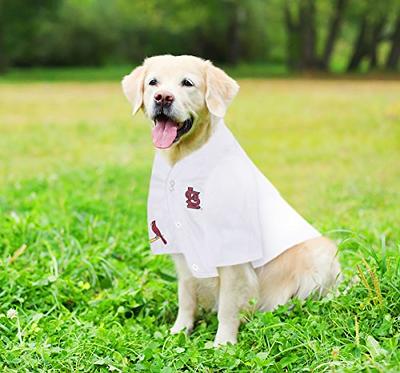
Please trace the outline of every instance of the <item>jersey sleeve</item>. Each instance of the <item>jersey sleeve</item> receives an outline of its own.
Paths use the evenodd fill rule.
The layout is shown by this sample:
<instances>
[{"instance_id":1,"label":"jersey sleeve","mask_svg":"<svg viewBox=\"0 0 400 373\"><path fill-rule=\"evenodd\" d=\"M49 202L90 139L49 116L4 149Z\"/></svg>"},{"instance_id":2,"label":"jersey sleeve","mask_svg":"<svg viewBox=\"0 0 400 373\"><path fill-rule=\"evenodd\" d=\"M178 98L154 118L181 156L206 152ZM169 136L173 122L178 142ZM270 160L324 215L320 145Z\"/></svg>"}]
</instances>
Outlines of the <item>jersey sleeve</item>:
<instances>
[{"instance_id":1,"label":"jersey sleeve","mask_svg":"<svg viewBox=\"0 0 400 373\"><path fill-rule=\"evenodd\" d=\"M210 255L214 266L219 267L240 264L253 261L261 258L263 252L260 228L257 188L254 169L246 160L237 156L233 156L220 161L208 179L206 187L206 202L204 206L205 230L205 247L211 250Z\"/></svg>"}]
</instances>

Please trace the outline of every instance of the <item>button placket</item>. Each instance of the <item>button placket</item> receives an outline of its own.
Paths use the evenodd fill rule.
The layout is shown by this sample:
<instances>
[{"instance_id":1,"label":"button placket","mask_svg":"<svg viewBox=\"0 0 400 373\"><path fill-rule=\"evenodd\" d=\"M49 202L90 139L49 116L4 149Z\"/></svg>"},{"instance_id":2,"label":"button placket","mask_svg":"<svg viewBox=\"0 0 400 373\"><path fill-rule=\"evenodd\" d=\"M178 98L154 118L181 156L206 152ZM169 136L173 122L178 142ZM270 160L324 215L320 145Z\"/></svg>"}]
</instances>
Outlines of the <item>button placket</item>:
<instances>
[{"instance_id":1,"label":"button placket","mask_svg":"<svg viewBox=\"0 0 400 373\"><path fill-rule=\"evenodd\" d=\"M167 198L168 202L171 219L175 227L175 228L179 230L182 226L182 224L180 220L179 207L176 200L177 196L176 193L171 193L176 190L176 184L177 186L176 180L175 180L173 175L173 171L171 169L171 171L168 178L167 179L166 185L168 190L169 190ZM177 239L179 239L179 236L177 236Z\"/></svg>"},{"instance_id":2,"label":"button placket","mask_svg":"<svg viewBox=\"0 0 400 373\"><path fill-rule=\"evenodd\" d=\"M166 176L164 187L166 200L167 204L167 211L169 219L168 220L168 224L171 228L171 232L175 232L174 226L174 222L175 218L174 217L176 213L175 208L175 203L174 198L175 200L175 194L171 192L175 191L176 182L173 175L174 175L174 168L171 168ZM175 241L179 238L174 234L176 233L172 233L174 237Z\"/></svg>"}]
</instances>

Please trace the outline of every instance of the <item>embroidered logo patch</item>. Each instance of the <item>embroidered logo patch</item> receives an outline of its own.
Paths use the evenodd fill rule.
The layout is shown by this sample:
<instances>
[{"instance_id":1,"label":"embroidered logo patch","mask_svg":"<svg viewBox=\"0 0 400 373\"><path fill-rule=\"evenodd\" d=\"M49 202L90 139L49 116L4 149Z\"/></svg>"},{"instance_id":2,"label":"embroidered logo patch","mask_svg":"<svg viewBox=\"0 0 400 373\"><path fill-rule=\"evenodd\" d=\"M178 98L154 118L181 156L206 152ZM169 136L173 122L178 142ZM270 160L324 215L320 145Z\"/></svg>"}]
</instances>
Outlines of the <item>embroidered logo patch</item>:
<instances>
[{"instance_id":1,"label":"embroidered logo patch","mask_svg":"<svg viewBox=\"0 0 400 373\"><path fill-rule=\"evenodd\" d=\"M159 229L156 224L156 220L152 221L151 226L152 231L154 232L156 236L150 239L151 244L159 239L161 239L166 246L167 242L161 233Z\"/></svg>"},{"instance_id":2,"label":"embroidered logo patch","mask_svg":"<svg viewBox=\"0 0 400 373\"><path fill-rule=\"evenodd\" d=\"M201 203L199 196L200 192L195 191L194 192L193 187L188 187L187 191L185 193L185 197L187 198L186 202L187 204L187 208L194 209L200 209L200 201Z\"/></svg>"}]
</instances>

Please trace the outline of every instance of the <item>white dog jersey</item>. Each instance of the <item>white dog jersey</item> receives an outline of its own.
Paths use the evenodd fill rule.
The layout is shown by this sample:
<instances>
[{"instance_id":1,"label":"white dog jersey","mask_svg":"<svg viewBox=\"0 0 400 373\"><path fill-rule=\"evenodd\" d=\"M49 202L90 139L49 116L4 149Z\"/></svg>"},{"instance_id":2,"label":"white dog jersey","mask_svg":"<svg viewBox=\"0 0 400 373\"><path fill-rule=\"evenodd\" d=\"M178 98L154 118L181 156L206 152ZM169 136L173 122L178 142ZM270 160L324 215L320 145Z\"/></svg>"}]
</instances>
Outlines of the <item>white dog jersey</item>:
<instances>
[{"instance_id":1,"label":"white dog jersey","mask_svg":"<svg viewBox=\"0 0 400 373\"><path fill-rule=\"evenodd\" d=\"M320 236L319 232L307 222L284 200L276 189L254 165L224 123L220 121L208 142L199 149L171 166L162 155L156 154L153 166L148 203L148 214L149 232L152 252L156 254L183 254L192 273L196 277L201 278L218 276L217 267L235 265L250 262L256 268L270 261L292 246Z\"/></svg>"}]
</instances>

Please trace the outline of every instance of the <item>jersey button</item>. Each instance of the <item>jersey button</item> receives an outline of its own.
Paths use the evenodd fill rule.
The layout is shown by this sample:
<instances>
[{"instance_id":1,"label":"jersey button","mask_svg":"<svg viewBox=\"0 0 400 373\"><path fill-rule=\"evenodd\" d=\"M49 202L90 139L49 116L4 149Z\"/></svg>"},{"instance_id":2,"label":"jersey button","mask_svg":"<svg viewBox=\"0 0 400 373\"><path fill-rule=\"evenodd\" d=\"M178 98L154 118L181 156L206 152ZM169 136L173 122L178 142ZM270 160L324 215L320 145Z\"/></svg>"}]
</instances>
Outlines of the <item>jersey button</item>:
<instances>
[{"instance_id":1,"label":"jersey button","mask_svg":"<svg viewBox=\"0 0 400 373\"><path fill-rule=\"evenodd\" d=\"M193 270L197 272L199 269L199 267L195 264L193 264L192 267Z\"/></svg>"},{"instance_id":2,"label":"jersey button","mask_svg":"<svg viewBox=\"0 0 400 373\"><path fill-rule=\"evenodd\" d=\"M179 222L175 222L175 226L178 228L181 228L182 224Z\"/></svg>"},{"instance_id":3,"label":"jersey button","mask_svg":"<svg viewBox=\"0 0 400 373\"><path fill-rule=\"evenodd\" d=\"M170 180L169 185L169 189L170 191L174 191L175 183L175 181L174 180Z\"/></svg>"}]
</instances>

